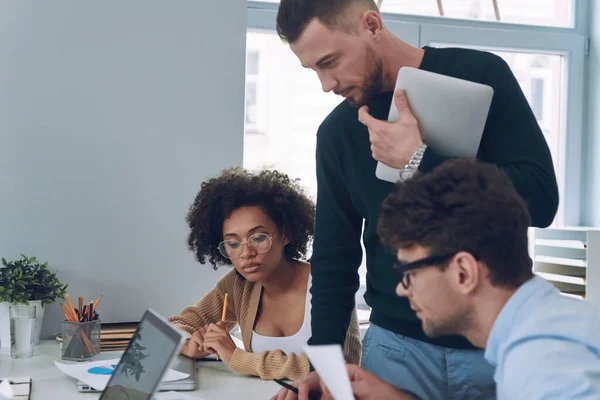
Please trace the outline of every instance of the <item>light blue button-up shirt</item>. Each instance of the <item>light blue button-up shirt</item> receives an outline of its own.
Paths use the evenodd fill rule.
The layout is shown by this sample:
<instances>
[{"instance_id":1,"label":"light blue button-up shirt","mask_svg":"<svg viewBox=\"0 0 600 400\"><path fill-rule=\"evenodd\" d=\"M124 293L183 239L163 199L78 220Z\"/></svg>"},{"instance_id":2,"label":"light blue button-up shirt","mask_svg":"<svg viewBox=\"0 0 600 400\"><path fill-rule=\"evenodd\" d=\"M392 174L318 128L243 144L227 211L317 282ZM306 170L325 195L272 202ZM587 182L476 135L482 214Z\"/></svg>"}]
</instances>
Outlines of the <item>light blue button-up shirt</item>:
<instances>
[{"instance_id":1,"label":"light blue button-up shirt","mask_svg":"<svg viewBox=\"0 0 600 400\"><path fill-rule=\"evenodd\" d=\"M577 399L600 399L600 311L588 302L564 296L551 284L542 278L535 276L520 287L503 307L494 324L486 345L485 358L496 367L494 378L497 386L497 399L556 400Z\"/></svg>"}]
</instances>

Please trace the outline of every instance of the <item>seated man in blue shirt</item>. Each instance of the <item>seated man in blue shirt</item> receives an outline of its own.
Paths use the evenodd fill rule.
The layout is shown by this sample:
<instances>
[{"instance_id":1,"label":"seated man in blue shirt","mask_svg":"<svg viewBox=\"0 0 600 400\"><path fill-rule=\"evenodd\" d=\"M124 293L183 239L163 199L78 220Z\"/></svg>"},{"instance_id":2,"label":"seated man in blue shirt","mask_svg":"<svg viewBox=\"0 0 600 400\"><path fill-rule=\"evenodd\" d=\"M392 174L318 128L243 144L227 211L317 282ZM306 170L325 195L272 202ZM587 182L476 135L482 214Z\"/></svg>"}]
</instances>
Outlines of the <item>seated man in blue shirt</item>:
<instances>
[{"instance_id":1,"label":"seated man in blue shirt","mask_svg":"<svg viewBox=\"0 0 600 400\"><path fill-rule=\"evenodd\" d=\"M588 302L564 296L550 283L532 274L532 261L528 253L527 230L531 220L525 204L506 175L492 165L465 159L456 159L444 163L430 172L398 184L383 203L377 231L382 242L396 253L398 261L396 268L401 280L397 287L397 295L407 297L421 322L424 332L431 337L455 334L463 335L474 345L485 349L485 357L495 368L497 399L600 399L600 312ZM358 367L348 366L354 393L357 399L404 399L410 397ZM296 383L301 392L321 391L318 376L313 373ZM401 357L418 357L418 354L405 354ZM448 374L457 373L448 365Z\"/></svg>"}]
</instances>

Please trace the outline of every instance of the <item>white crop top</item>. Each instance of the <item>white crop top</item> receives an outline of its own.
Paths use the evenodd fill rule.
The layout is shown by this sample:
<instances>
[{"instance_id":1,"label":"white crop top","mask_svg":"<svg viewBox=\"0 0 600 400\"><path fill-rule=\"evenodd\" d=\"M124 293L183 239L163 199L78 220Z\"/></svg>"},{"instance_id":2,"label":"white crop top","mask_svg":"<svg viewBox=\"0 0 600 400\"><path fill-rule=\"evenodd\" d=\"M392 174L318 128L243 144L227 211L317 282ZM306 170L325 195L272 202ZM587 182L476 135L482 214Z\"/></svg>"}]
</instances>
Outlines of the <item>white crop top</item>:
<instances>
[{"instance_id":1,"label":"white crop top","mask_svg":"<svg viewBox=\"0 0 600 400\"><path fill-rule=\"evenodd\" d=\"M311 324L311 296L310 291L312 280L311 274L308 276L307 289L305 304L304 322L298 332L290 336L281 337L263 336L253 331L250 345L253 353L261 353L265 351L269 351L280 350L287 354L294 353L298 355L304 352L303 347L305 346L312 335Z\"/></svg>"}]
</instances>

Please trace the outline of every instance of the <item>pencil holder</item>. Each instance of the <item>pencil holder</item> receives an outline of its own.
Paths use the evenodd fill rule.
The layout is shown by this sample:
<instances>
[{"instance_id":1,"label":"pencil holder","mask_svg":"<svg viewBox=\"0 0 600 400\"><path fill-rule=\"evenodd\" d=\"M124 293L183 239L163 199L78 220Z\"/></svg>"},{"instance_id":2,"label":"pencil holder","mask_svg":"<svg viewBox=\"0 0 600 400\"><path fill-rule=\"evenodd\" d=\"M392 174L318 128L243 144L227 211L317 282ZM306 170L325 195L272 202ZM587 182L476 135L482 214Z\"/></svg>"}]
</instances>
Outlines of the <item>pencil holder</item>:
<instances>
[{"instance_id":1,"label":"pencil holder","mask_svg":"<svg viewBox=\"0 0 600 400\"><path fill-rule=\"evenodd\" d=\"M62 336L63 340L62 347L62 359L74 361L86 361L100 352L100 340L101 320L97 319L89 322L75 322L63 321L62 330Z\"/></svg>"}]
</instances>

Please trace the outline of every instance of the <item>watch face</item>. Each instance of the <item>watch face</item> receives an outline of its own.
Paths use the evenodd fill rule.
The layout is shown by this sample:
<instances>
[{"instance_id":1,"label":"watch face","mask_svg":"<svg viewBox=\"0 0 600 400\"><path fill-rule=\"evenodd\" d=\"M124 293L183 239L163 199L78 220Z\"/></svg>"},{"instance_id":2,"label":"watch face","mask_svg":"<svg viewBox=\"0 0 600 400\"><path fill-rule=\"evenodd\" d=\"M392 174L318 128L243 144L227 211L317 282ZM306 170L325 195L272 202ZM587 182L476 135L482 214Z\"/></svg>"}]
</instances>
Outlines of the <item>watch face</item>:
<instances>
[{"instance_id":1,"label":"watch face","mask_svg":"<svg viewBox=\"0 0 600 400\"><path fill-rule=\"evenodd\" d=\"M409 179L413 176L415 171L411 169L407 168L404 168L399 171L399 177L401 181L404 181Z\"/></svg>"}]
</instances>

